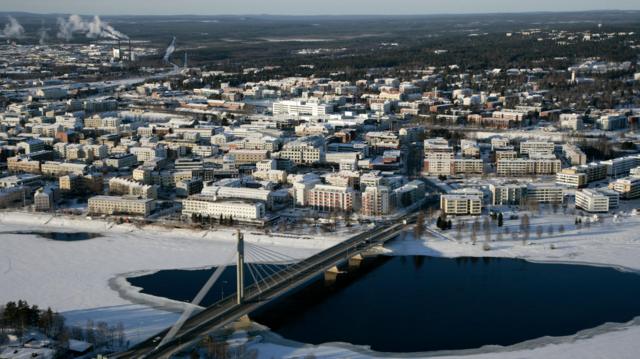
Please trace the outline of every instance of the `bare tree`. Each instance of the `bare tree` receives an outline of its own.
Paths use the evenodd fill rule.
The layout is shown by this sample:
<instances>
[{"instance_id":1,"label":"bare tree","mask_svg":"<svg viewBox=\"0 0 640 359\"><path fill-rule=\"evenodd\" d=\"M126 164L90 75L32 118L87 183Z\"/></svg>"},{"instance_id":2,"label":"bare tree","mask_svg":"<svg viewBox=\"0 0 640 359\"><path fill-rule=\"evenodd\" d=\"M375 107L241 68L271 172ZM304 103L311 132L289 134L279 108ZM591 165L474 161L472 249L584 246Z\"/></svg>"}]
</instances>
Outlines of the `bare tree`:
<instances>
[{"instance_id":1,"label":"bare tree","mask_svg":"<svg viewBox=\"0 0 640 359\"><path fill-rule=\"evenodd\" d=\"M462 233L465 227L465 224L459 219L458 218L456 225L456 230L455 237L458 242L461 242L462 238Z\"/></svg>"},{"instance_id":2,"label":"bare tree","mask_svg":"<svg viewBox=\"0 0 640 359\"><path fill-rule=\"evenodd\" d=\"M527 241L529 239L530 235L530 219L528 215L524 214L521 218L520 228L523 233L523 241Z\"/></svg>"},{"instance_id":3,"label":"bare tree","mask_svg":"<svg viewBox=\"0 0 640 359\"><path fill-rule=\"evenodd\" d=\"M486 216L483 221L483 225L482 225L486 242L489 242L491 239L491 225L488 218Z\"/></svg>"},{"instance_id":4,"label":"bare tree","mask_svg":"<svg viewBox=\"0 0 640 359\"><path fill-rule=\"evenodd\" d=\"M471 240L473 245L475 245L477 241L477 234L479 225L477 221L476 219L476 223L475 221L472 226ZM476 225L477 223L478 225Z\"/></svg>"},{"instance_id":5,"label":"bare tree","mask_svg":"<svg viewBox=\"0 0 640 359\"><path fill-rule=\"evenodd\" d=\"M422 211L418 213L416 221L416 225L414 227L414 236L416 240L422 239L421 238L424 233L425 229L425 218L424 211L423 213Z\"/></svg>"}]
</instances>

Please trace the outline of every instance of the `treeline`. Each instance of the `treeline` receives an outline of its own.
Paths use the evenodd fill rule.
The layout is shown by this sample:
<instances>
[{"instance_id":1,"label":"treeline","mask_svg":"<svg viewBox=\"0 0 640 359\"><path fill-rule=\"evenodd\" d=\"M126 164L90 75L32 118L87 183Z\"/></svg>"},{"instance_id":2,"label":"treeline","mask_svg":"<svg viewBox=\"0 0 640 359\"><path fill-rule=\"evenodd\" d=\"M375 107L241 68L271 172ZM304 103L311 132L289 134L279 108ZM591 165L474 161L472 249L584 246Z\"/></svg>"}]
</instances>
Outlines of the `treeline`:
<instances>
[{"instance_id":1,"label":"treeline","mask_svg":"<svg viewBox=\"0 0 640 359\"><path fill-rule=\"evenodd\" d=\"M123 348L128 345L125 334L124 325L120 322L115 325L109 325L105 322L99 322L87 321L84 327L80 326L69 327L65 325L64 317L50 308L42 309L35 305L30 305L24 300L11 301L0 307L0 333L5 332L16 334L20 339L27 331L37 329L49 338L57 342L55 346L58 351L59 357L66 357L69 338L88 342L96 348ZM7 338L0 334L0 344Z\"/></svg>"},{"instance_id":2,"label":"treeline","mask_svg":"<svg viewBox=\"0 0 640 359\"><path fill-rule=\"evenodd\" d=\"M64 319L59 313L51 311L51 307L44 310L35 305L30 306L26 301L20 300L16 302L10 301L0 308L0 322L3 328L11 328L16 330L20 334L30 328L37 328L49 337L54 338L60 335L64 329Z\"/></svg>"}]
</instances>

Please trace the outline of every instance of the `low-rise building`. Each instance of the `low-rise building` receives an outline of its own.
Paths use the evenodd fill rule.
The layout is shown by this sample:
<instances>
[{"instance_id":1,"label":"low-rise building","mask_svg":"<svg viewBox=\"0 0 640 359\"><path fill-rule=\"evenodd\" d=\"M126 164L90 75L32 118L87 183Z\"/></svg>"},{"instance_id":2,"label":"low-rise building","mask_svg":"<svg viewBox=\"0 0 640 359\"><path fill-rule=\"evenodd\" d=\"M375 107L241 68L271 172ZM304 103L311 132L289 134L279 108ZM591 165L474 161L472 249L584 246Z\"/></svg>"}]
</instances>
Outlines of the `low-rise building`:
<instances>
[{"instance_id":1,"label":"low-rise building","mask_svg":"<svg viewBox=\"0 0 640 359\"><path fill-rule=\"evenodd\" d=\"M440 208L446 215L480 215L482 212L482 194L469 194L465 193L463 194L451 194L441 195Z\"/></svg>"},{"instance_id":2,"label":"low-rise building","mask_svg":"<svg viewBox=\"0 0 640 359\"><path fill-rule=\"evenodd\" d=\"M584 189L576 192L575 197L575 204L576 208L595 213L602 212L607 212L612 208L617 208L619 201L619 196L617 192L605 189Z\"/></svg>"},{"instance_id":3,"label":"low-rise building","mask_svg":"<svg viewBox=\"0 0 640 359\"><path fill-rule=\"evenodd\" d=\"M216 219L220 218L238 220L259 220L264 218L266 214L266 208L264 203L258 202L235 201L229 200L218 201L213 196L203 195L196 195L188 198L183 201L183 205L182 214L186 216L199 216Z\"/></svg>"},{"instance_id":4,"label":"low-rise building","mask_svg":"<svg viewBox=\"0 0 640 359\"><path fill-rule=\"evenodd\" d=\"M625 177L617 180L609 184L608 188L615 191L619 193L621 198L628 199L632 199L640 197L640 177Z\"/></svg>"},{"instance_id":5,"label":"low-rise building","mask_svg":"<svg viewBox=\"0 0 640 359\"><path fill-rule=\"evenodd\" d=\"M138 215L146 217L155 209L156 200L133 197L107 196L100 195L89 198L88 205L89 214L96 215L117 215L121 214L130 215Z\"/></svg>"}]
</instances>

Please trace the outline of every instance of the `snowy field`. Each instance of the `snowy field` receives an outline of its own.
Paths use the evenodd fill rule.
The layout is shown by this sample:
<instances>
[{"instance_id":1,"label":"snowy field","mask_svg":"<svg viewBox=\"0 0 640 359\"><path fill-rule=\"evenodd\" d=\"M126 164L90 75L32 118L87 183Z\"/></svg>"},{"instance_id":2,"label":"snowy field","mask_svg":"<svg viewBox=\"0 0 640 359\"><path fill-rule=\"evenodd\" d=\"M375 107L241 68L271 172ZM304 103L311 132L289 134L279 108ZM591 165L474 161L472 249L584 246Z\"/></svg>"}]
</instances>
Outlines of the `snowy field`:
<instances>
[{"instance_id":1,"label":"snowy field","mask_svg":"<svg viewBox=\"0 0 640 359\"><path fill-rule=\"evenodd\" d=\"M172 324L177 318L176 303L152 298L137 298L133 304L130 299L136 296L135 288L122 289L117 282L121 276L173 268L198 268L218 265L229 259L235 248L234 232L230 229L204 232L147 227L141 229L131 225L114 225L102 221L56 217L44 214L0 213L0 302L21 299L63 312L70 324L82 325L88 320L124 323L129 340L136 342ZM460 241L456 240L456 230L450 230L444 236L430 229L422 239L416 241L410 233L389 244L383 251L391 255L420 254L445 257L472 256L523 258L531 261L573 263L612 266L623 270L640 271L640 217L630 213L578 228L574 226L574 216L548 213L531 215L531 239L525 244L505 233L499 241L494 227L487 249L483 229L479 231L476 245L471 244L469 224ZM606 325L563 338L543 338L509 347L487 347L465 352L403 355L399 357L493 358L637 358L640 351L640 323ZM383 355L345 344L330 343L318 346L296 344L280 338L266 331L262 337L249 339L248 348L257 352L259 358L298 358L312 355L318 358L368 358ZM256 234L247 229L246 240L278 251L292 257L303 258L338 242L349 233L301 239ZM16 231L83 232L102 233L102 237L83 241L67 242L48 240L35 235L7 234ZM505 220L505 227L511 232L519 230L519 220ZM536 234L537 226L544 229L540 240ZM555 227L551 234L548 230L549 225ZM565 229L563 233L558 230L561 224Z\"/></svg>"}]
</instances>

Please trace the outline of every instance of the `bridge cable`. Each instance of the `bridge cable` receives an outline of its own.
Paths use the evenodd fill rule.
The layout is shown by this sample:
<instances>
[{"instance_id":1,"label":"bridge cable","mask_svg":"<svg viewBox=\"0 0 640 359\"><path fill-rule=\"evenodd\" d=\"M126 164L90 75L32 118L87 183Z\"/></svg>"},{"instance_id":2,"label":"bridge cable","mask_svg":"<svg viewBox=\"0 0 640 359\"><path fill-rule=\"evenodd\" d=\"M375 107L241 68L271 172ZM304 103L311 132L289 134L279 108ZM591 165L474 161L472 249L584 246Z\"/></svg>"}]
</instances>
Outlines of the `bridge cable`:
<instances>
[{"instance_id":1,"label":"bridge cable","mask_svg":"<svg viewBox=\"0 0 640 359\"><path fill-rule=\"evenodd\" d=\"M259 262L263 262L263 264L258 267L258 268L262 269L265 274L266 272L266 278L272 280L275 284L275 280L274 275L277 275L277 271L271 268L271 264L267 262L274 260L263 254L259 254L258 252L253 249L249 249L252 255L257 258ZM282 278L279 274L278 277Z\"/></svg>"},{"instance_id":2,"label":"bridge cable","mask_svg":"<svg viewBox=\"0 0 640 359\"><path fill-rule=\"evenodd\" d=\"M195 309L219 278L232 260L237 256L234 250L228 260L223 262L225 264L218 266L211 276L193 299L191 303L181 315L174 325L172 326L167 334L155 348L156 349L162 346L172 340L192 314Z\"/></svg>"},{"instance_id":3,"label":"bridge cable","mask_svg":"<svg viewBox=\"0 0 640 359\"><path fill-rule=\"evenodd\" d=\"M249 270L249 272L255 283L258 289L259 293L262 293L262 290L260 286L259 281L256 277L252 268L254 266L250 263L246 263L247 267ZM263 278L260 278L260 282L261 280ZM259 277L259 272L258 275Z\"/></svg>"}]
</instances>

